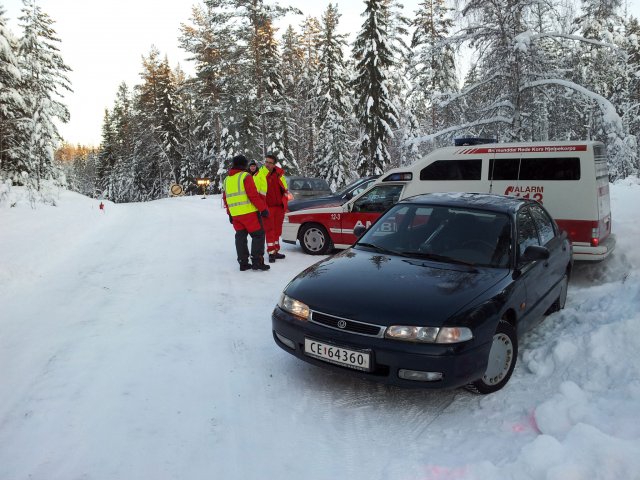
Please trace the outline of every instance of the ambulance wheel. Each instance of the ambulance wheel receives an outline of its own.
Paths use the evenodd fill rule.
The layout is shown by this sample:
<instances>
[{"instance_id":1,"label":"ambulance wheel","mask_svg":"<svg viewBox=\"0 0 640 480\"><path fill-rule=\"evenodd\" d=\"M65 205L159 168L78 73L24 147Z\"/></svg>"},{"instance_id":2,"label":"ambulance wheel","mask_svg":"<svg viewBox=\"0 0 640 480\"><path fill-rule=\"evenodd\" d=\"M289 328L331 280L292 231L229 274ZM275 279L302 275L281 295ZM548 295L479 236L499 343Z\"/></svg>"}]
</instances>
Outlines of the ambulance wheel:
<instances>
[{"instance_id":1,"label":"ambulance wheel","mask_svg":"<svg viewBox=\"0 0 640 480\"><path fill-rule=\"evenodd\" d=\"M305 224L302 228L299 235L299 241L304 252L311 255L322 255L328 253L332 247L332 242L325 228L321 225L313 223Z\"/></svg>"}]
</instances>

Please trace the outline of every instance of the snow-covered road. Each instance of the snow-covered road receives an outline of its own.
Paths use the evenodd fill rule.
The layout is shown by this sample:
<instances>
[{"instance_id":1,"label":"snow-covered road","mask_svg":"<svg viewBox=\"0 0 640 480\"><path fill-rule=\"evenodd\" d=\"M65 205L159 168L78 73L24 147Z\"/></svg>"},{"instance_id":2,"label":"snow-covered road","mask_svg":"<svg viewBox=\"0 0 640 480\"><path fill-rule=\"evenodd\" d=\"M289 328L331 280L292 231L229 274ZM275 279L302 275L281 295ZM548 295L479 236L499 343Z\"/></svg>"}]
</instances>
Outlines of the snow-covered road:
<instances>
[{"instance_id":1,"label":"snow-covered road","mask_svg":"<svg viewBox=\"0 0 640 480\"><path fill-rule=\"evenodd\" d=\"M304 255L298 247L284 246L287 259L276 263L269 272L238 272L232 231L218 197L167 199L143 204L107 205L104 214L97 209L97 201L62 191L57 207L0 207L0 480L53 479L415 479L640 479L640 384L639 249L632 238L640 238L640 222L633 206L640 202L640 184L612 185L614 228L619 237L617 255L601 267L580 267L572 281L566 310L548 317L541 327L521 340L519 363L507 388L486 398L461 391L404 390L356 380L308 365L281 351L272 340L270 314L284 285L298 272L319 259Z\"/></svg>"}]
</instances>

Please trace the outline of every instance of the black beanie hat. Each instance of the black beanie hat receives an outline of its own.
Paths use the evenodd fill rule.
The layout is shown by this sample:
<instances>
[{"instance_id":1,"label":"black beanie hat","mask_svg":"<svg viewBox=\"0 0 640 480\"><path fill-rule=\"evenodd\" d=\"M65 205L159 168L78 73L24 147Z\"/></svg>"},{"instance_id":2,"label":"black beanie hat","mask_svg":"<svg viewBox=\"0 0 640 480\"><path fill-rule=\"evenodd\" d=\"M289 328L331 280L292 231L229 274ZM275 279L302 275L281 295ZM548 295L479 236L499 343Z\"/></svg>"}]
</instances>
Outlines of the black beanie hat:
<instances>
[{"instance_id":1,"label":"black beanie hat","mask_svg":"<svg viewBox=\"0 0 640 480\"><path fill-rule=\"evenodd\" d=\"M248 164L248 168L249 167L253 165L257 166L257 162L255 160L251 160Z\"/></svg>"},{"instance_id":2,"label":"black beanie hat","mask_svg":"<svg viewBox=\"0 0 640 480\"><path fill-rule=\"evenodd\" d=\"M247 167L247 158L243 155L237 155L232 158L232 168L241 169L246 169Z\"/></svg>"}]
</instances>

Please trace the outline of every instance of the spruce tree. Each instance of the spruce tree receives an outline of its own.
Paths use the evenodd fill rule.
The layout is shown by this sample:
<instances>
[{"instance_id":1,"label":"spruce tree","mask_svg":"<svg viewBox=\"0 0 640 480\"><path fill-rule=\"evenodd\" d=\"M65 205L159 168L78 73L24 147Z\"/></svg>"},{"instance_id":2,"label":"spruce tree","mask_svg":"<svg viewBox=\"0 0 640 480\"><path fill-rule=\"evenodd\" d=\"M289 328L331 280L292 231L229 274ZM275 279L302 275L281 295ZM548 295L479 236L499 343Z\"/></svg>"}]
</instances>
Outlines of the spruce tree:
<instances>
[{"instance_id":1,"label":"spruce tree","mask_svg":"<svg viewBox=\"0 0 640 480\"><path fill-rule=\"evenodd\" d=\"M305 111L305 100L307 96L304 68L305 62L305 51L303 46L300 42L300 37L290 24L282 37L281 67L280 71L284 89L283 96L286 103L285 109L281 114L285 121L286 146L292 150L292 155L297 161L302 173L307 173L305 162L308 154L304 144L304 132L306 128Z\"/></svg>"},{"instance_id":2,"label":"spruce tree","mask_svg":"<svg viewBox=\"0 0 640 480\"><path fill-rule=\"evenodd\" d=\"M64 62L56 45L60 42L53 27L54 21L38 7L35 0L23 0L23 7L20 22L24 33L21 39L18 58L21 72L21 89L24 105L23 116L29 120L21 124L20 133L22 167L28 174L28 185L40 191L43 179L60 179L60 173L53 161L53 153L57 144L61 139L55 121L67 122L69 118L68 109L61 99L65 91L72 91L67 73L71 70Z\"/></svg>"},{"instance_id":3,"label":"spruce tree","mask_svg":"<svg viewBox=\"0 0 640 480\"><path fill-rule=\"evenodd\" d=\"M17 56L18 46L17 41L8 28L3 7L0 4L0 183L5 178L16 181L19 177L19 154L17 149L18 145L20 123L24 123L26 119L22 115L25 109L25 105L20 92L20 86L21 76Z\"/></svg>"},{"instance_id":4,"label":"spruce tree","mask_svg":"<svg viewBox=\"0 0 640 480\"><path fill-rule=\"evenodd\" d=\"M326 179L332 189L336 190L346 184L352 176L349 161L351 146L349 139L348 128L352 108L349 101L348 74L343 52L346 42L345 35L338 34L338 27L340 15L336 5L329 4L322 18L321 47L318 72L313 90L318 107L318 139L314 156L316 160L314 174Z\"/></svg>"},{"instance_id":5,"label":"spruce tree","mask_svg":"<svg viewBox=\"0 0 640 480\"><path fill-rule=\"evenodd\" d=\"M174 103L177 87L174 73L170 67L167 58L160 60L158 51L153 47L147 57L143 58L142 83L136 87L136 101L135 108L137 116L136 127L140 137L136 144L135 159L137 166L134 173L137 183L137 192L140 200L160 198L166 195L171 184L179 181L181 162L181 149L182 143L176 123L178 113Z\"/></svg>"},{"instance_id":6,"label":"spruce tree","mask_svg":"<svg viewBox=\"0 0 640 480\"><path fill-rule=\"evenodd\" d=\"M390 97L387 73L394 65L393 53L391 49L391 40L388 36L388 21L389 17L388 2L384 0L365 0L365 20L354 44L354 57L356 61L356 77L353 83L356 99L355 112L362 131L356 169L360 175L382 174L388 167L391 161L388 147L393 138L393 129L398 127L398 112Z\"/></svg>"},{"instance_id":7,"label":"spruce tree","mask_svg":"<svg viewBox=\"0 0 640 480\"><path fill-rule=\"evenodd\" d=\"M440 95L458 92L458 82L456 70L454 49L447 41L453 28L453 21L450 17L451 9L446 6L444 0L422 0L411 23L414 30L411 42L411 54L410 76L412 89L410 94L412 110L427 132L434 132L457 120L450 108L438 108L438 99Z\"/></svg>"},{"instance_id":8,"label":"spruce tree","mask_svg":"<svg viewBox=\"0 0 640 480\"><path fill-rule=\"evenodd\" d=\"M240 73L243 69L244 62L240 56L242 49L238 44L232 20L235 14L235 3L228 0L206 0L203 7L197 6L193 8L191 23L182 25L180 41L182 48L192 54L195 70L195 77L187 82L185 88L189 103L187 114L192 118L189 129L190 155L196 156L189 161L197 165L198 176L212 177L213 190L220 193L227 160L240 151L239 133L242 127L238 126L241 122L232 108L245 90L245 80ZM198 186L187 184L188 191L197 191ZM185 171L185 178L191 177Z\"/></svg>"}]
</instances>

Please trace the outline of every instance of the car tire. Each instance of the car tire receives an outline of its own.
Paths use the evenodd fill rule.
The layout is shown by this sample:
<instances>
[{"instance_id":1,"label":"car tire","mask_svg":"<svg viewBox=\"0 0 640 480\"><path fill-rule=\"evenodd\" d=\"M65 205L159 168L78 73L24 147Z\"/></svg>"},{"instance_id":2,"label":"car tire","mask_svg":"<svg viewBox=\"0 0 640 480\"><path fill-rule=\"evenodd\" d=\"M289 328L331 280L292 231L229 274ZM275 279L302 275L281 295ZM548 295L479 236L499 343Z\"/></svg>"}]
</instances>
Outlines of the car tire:
<instances>
[{"instance_id":1,"label":"car tire","mask_svg":"<svg viewBox=\"0 0 640 480\"><path fill-rule=\"evenodd\" d=\"M332 247L332 242L325 228L321 225L313 223L303 225L299 235L299 241L304 252L311 255L322 255L328 253Z\"/></svg>"},{"instance_id":2,"label":"car tire","mask_svg":"<svg viewBox=\"0 0 640 480\"><path fill-rule=\"evenodd\" d=\"M518 352L518 344L516 331L512 325L505 320L500 320L497 327L494 335L485 373L482 377L466 387L474 393L483 394L489 394L497 391L504 387L510 379L516 364Z\"/></svg>"},{"instance_id":3,"label":"car tire","mask_svg":"<svg viewBox=\"0 0 640 480\"><path fill-rule=\"evenodd\" d=\"M566 272L561 281L561 289L560 293L558 297L545 313L546 315L557 312L565 308L567 296L569 277Z\"/></svg>"}]
</instances>

